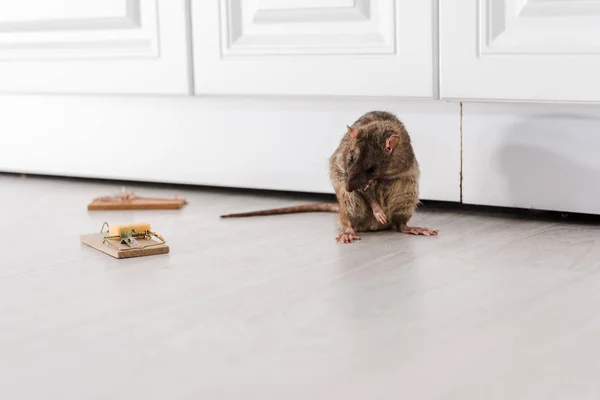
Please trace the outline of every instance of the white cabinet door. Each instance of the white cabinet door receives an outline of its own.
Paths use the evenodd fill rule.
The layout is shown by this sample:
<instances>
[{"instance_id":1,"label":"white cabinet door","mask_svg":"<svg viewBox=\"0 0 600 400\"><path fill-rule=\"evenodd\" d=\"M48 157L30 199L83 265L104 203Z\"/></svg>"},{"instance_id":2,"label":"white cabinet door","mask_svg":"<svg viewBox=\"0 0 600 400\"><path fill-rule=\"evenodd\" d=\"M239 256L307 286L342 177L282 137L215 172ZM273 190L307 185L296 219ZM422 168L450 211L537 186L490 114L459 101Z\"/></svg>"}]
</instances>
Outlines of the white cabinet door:
<instances>
[{"instance_id":1,"label":"white cabinet door","mask_svg":"<svg viewBox=\"0 0 600 400\"><path fill-rule=\"evenodd\" d=\"M196 93L201 94L264 94L433 97L435 84L433 64L433 14L431 1L415 0L192 0Z\"/></svg>"},{"instance_id":2,"label":"white cabinet door","mask_svg":"<svg viewBox=\"0 0 600 400\"><path fill-rule=\"evenodd\" d=\"M599 0L444 0L440 2L441 96L448 99L516 100L569 102L600 101L600 6Z\"/></svg>"},{"instance_id":3,"label":"white cabinet door","mask_svg":"<svg viewBox=\"0 0 600 400\"><path fill-rule=\"evenodd\" d=\"M26 0L10 1L0 1L0 92L73 93L170 94L188 94L190 90L185 0Z\"/></svg>"}]
</instances>

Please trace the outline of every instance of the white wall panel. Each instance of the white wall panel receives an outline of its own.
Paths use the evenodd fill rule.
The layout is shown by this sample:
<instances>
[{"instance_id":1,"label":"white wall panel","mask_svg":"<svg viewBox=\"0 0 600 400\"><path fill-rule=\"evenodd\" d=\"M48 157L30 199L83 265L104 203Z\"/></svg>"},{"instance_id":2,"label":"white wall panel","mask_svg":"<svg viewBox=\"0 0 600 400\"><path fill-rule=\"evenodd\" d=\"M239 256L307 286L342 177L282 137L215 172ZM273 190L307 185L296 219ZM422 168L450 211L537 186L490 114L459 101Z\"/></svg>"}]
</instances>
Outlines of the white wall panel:
<instances>
[{"instance_id":1,"label":"white wall panel","mask_svg":"<svg viewBox=\"0 0 600 400\"><path fill-rule=\"evenodd\" d=\"M0 123L0 132L11 132L0 136L0 171L192 184L264 189L332 193L328 172L328 160L349 125L367 110L381 109L393 111L404 121L411 135L422 172L422 197L428 199L458 201L460 156L459 105L430 101L316 100L287 99L164 97L0 96L0 109L4 110Z\"/></svg>"},{"instance_id":2,"label":"white wall panel","mask_svg":"<svg viewBox=\"0 0 600 400\"><path fill-rule=\"evenodd\" d=\"M264 0L224 0L214 1L192 0L192 17L194 30L195 78L197 94L266 94L434 97L433 38L433 2L417 0L288 0L284 1Z\"/></svg>"},{"instance_id":3,"label":"white wall panel","mask_svg":"<svg viewBox=\"0 0 600 400\"><path fill-rule=\"evenodd\" d=\"M186 35L186 8L183 0L20 0L0 5L0 92L35 93L63 93L176 94L188 94L190 90L188 43Z\"/></svg>"},{"instance_id":4,"label":"white wall panel","mask_svg":"<svg viewBox=\"0 0 600 400\"><path fill-rule=\"evenodd\" d=\"M513 100L565 102L600 102L600 80L597 72L600 67L600 0L445 0L440 2L441 95L445 99Z\"/></svg>"}]
</instances>

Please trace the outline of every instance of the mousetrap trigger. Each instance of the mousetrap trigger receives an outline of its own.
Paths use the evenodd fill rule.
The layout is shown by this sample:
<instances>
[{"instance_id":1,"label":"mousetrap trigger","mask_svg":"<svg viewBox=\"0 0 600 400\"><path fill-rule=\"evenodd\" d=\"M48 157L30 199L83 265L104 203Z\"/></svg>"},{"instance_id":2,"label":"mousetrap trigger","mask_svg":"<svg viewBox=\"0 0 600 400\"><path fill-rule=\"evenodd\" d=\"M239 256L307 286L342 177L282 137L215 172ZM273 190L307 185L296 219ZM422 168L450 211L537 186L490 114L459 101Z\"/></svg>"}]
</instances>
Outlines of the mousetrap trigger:
<instances>
[{"instance_id":1,"label":"mousetrap trigger","mask_svg":"<svg viewBox=\"0 0 600 400\"><path fill-rule=\"evenodd\" d=\"M138 234L135 230L129 227L124 227L119 230L120 243L126 245L130 247L138 247L140 246L138 241L133 237L134 233Z\"/></svg>"}]
</instances>

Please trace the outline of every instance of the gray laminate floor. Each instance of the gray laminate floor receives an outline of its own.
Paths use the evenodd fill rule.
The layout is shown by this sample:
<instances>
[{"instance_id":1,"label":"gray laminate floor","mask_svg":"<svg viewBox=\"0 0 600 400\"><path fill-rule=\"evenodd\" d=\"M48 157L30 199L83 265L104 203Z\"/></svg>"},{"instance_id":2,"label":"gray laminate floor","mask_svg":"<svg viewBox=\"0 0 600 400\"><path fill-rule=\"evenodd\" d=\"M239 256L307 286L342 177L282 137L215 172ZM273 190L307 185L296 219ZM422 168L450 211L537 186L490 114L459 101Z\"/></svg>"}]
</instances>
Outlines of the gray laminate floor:
<instances>
[{"instance_id":1,"label":"gray laminate floor","mask_svg":"<svg viewBox=\"0 0 600 400\"><path fill-rule=\"evenodd\" d=\"M439 237L412 237L391 232L365 235L360 243L345 245L335 243L335 215L311 214L220 221L220 213L292 204L306 200L197 190L180 191L191 203L181 211L87 213L86 204L94 197L121 189L111 184L0 176L0 400L175 399L402 399L503 400L600 399L600 231L597 226L526 220L469 212L420 212L413 222L440 229ZM112 223L146 220L171 243L171 255L118 261L79 244L79 234L99 231L104 219ZM140 195L172 195L172 189L136 189Z\"/></svg>"}]
</instances>

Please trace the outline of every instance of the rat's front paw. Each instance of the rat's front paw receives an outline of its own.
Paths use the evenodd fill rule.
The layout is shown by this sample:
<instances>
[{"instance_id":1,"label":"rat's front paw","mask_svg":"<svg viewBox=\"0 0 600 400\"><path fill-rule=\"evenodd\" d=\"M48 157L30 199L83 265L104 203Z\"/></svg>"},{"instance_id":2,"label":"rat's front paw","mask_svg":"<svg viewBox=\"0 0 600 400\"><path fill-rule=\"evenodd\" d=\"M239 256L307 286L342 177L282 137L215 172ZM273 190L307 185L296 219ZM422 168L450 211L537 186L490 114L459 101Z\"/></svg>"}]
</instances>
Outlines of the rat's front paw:
<instances>
[{"instance_id":1,"label":"rat's front paw","mask_svg":"<svg viewBox=\"0 0 600 400\"><path fill-rule=\"evenodd\" d=\"M373 212L374 215L378 222L384 225L388 222L387 221L385 213L380 209L378 210Z\"/></svg>"},{"instance_id":2,"label":"rat's front paw","mask_svg":"<svg viewBox=\"0 0 600 400\"><path fill-rule=\"evenodd\" d=\"M344 243L351 243L355 240L360 240L361 238L355 234L353 233L344 233L342 234L341 234L336 237L336 241Z\"/></svg>"}]
</instances>

